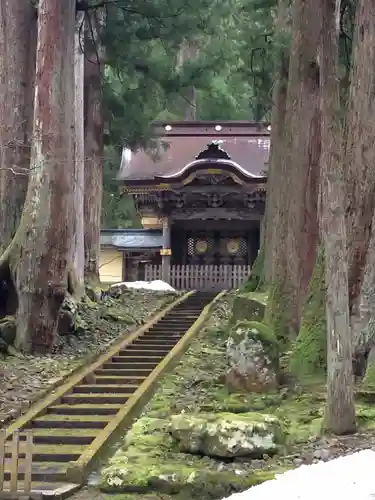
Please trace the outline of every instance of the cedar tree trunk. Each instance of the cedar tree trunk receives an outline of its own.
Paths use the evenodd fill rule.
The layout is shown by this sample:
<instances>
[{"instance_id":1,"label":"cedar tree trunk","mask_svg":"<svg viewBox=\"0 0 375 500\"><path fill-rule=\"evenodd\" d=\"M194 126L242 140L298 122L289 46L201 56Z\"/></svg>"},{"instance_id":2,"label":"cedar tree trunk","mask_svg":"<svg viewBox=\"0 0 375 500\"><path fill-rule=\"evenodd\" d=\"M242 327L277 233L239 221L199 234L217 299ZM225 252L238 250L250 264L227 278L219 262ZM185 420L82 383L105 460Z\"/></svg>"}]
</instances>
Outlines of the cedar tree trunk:
<instances>
[{"instance_id":1,"label":"cedar tree trunk","mask_svg":"<svg viewBox=\"0 0 375 500\"><path fill-rule=\"evenodd\" d=\"M100 12L95 11L90 14L90 29L86 29L85 50L86 55L84 69L84 112L85 120L84 139L85 160L84 179L85 183L84 204L84 221L85 225L84 242L85 264L85 279L92 282L99 282L100 233L101 225L102 192L103 176L104 146L104 124L102 86L103 52L100 42L100 33L104 17Z\"/></svg>"},{"instance_id":2,"label":"cedar tree trunk","mask_svg":"<svg viewBox=\"0 0 375 500\"><path fill-rule=\"evenodd\" d=\"M286 249L288 258L287 271L290 319L292 328L298 332L303 301L315 264L319 238L318 205L320 166L319 68L317 62L319 34L316 0L295 0L293 8L293 34L290 61L287 103L287 119L290 123L285 140L285 169L289 186L289 204L287 228L288 233Z\"/></svg>"},{"instance_id":3,"label":"cedar tree trunk","mask_svg":"<svg viewBox=\"0 0 375 500\"><path fill-rule=\"evenodd\" d=\"M327 401L325 419L325 428L337 434L343 434L354 432L356 428L353 387L352 356L350 332L348 288L348 262L345 211L345 189L341 150L342 135L339 118L340 108L340 91L338 73L338 47L339 25L337 21L339 9L339 0L321 0L322 31L321 46L321 97L322 131L321 183L322 199L322 222L321 226L325 252L327 296L326 308L327 326Z\"/></svg>"},{"instance_id":4,"label":"cedar tree trunk","mask_svg":"<svg viewBox=\"0 0 375 500\"><path fill-rule=\"evenodd\" d=\"M74 155L74 164L75 168L74 179L73 208L74 219L72 227L73 233L76 236L73 242L73 259L77 283L77 291L80 295L84 290L84 193L85 189L84 182L84 54L83 50L84 46L84 12L78 12L76 20L75 47L74 76L75 80L74 114L75 114Z\"/></svg>"},{"instance_id":5,"label":"cedar tree trunk","mask_svg":"<svg viewBox=\"0 0 375 500\"><path fill-rule=\"evenodd\" d=\"M68 290L69 273L72 269L72 240L73 234L71 230L74 171L72 132L74 125L74 56L75 0L39 0L33 132L29 181L26 199L18 231L7 250L0 260L0 274L9 271L18 296L16 347L27 352L42 353L49 352L54 344L60 308Z\"/></svg>"},{"instance_id":6,"label":"cedar tree trunk","mask_svg":"<svg viewBox=\"0 0 375 500\"><path fill-rule=\"evenodd\" d=\"M265 219L265 237L264 241L265 253L264 270L266 283L271 283L275 281L275 268L276 257L274 254L276 246L280 246L282 235L281 227L283 214L282 202L287 200L282 195L282 185L286 177L282 172L283 141L285 126L286 103L288 79L289 59L288 51L284 45L282 39L287 29L288 9L288 5L286 0L279 0L276 27L277 34L280 39L280 49L277 55L277 63L275 74L275 81L272 96L273 105L271 123L271 142L267 184L267 197ZM283 234L286 235L284 230Z\"/></svg>"},{"instance_id":7,"label":"cedar tree trunk","mask_svg":"<svg viewBox=\"0 0 375 500\"><path fill-rule=\"evenodd\" d=\"M294 0L292 11L293 22L285 121L281 150L280 189L280 202L276 212L280 215L270 224L275 224L275 232L272 237L272 244L274 265L269 306L267 314L278 338L285 343L294 338L298 332L304 296L315 264L319 232L317 209L320 163L320 123L319 100L319 68L317 62L319 31L315 0ZM271 172L271 183L275 183L272 177L278 170L272 166L275 172Z\"/></svg>"},{"instance_id":8,"label":"cedar tree trunk","mask_svg":"<svg viewBox=\"0 0 375 500\"><path fill-rule=\"evenodd\" d=\"M30 138L32 129L33 107L33 89L35 73L36 40L37 28L36 13L31 0L1 0L0 5L0 214L0 254L12 240L20 220L27 189L29 164L30 164Z\"/></svg>"},{"instance_id":9,"label":"cedar tree trunk","mask_svg":"<svg viewBox=\"0 0 375 500\"><path fill-rule=\"evenodd\" d=\"M349 258L349 304L352 323L356 323L359 315L360 294L365 270L367 253L371 235L375 203L375 128L374 123L375 105L375 4L372 0L359 0L355 29L347 120L345 162L347 181L347 223Z\"/></svg>"}]
</instances>

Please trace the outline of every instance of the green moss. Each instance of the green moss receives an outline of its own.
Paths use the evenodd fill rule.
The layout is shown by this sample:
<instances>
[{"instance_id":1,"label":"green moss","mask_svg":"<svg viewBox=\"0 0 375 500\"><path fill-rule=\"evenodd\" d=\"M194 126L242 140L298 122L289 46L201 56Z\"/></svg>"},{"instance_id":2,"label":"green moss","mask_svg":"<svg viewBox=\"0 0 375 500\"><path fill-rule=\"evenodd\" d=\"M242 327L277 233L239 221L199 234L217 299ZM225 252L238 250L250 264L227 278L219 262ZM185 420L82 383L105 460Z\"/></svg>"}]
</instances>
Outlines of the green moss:
<instances>
[{"instance_id":1,"label":"green moss","mask_svg":"<svg viewBox=\"0 0 375 500\"><path fill-rule=\"evenodd\" d=\"M233 298L232 315L230 320L230 324L234 324L240 320L249 320L262 321L264 317L265 307L267 294L251 293L240 293L235 295L234 300Z\"/></svg>"},{"instance_id":2,"label":"green moss","mask_svg":"<svg viewBox=\"0 0 375 500\"><path fill-rule=\"evenodd\" d=\"M250 275L248 279L241 288L245 292L255 292L256 290L261 291L264 287L264 265L265 253L264 246L262 246L253 264Z\"/></svg>"},{"instance_id":3,"label":"green moss","mask_svg":"<svg viewBox=\"0 0 375 500\"><path fill-rule=\"evenodd\" d=\"M231 328L230 335L231 339L233 339L235 344L237 336L240 342L243 338L242 330L248 331L251 338L259 340L265 348L265 352L270 356L272 361L278 364L279 352L279 347L278 342L271 328L267 325L263 323L255 321L239 321Z\"/></svg>"},{"instance_id":4,"label":"green moss","mask_svg":"<svg viewBox=\"0 0 375 500\"><path fill-rule=\"evenodd\" d=\"M128 314L124 314L119 308L109 308L107 309L102 311L100 316L104 319L111 321L117 321L123 323L127 325L135 324L136 323L135 319Z\"/></svg>"},{"instance_id":5,"label":"green moss","mask_svg":"<svg viewBox=\"0 0 375 500\"><path fill-rule=\"evenodd\" d=\"M295 334L292 328L292 321L290 315L289 301L291 300L292 295L286 288L285 283L279 281L273 283L270 287L264 321L270 326L283 349L286 350L290 343L290 339Z\"/></svg>"},{"instance_id":6,"label":"green moss","mask_svg":"<svg viewBox=\"0 0 375 500\"><path fill-rule=\"evenodd\" d=\"M273 478L278 470L261 470L239 475L234 471L218 471L216 462L206 457L201 457L177 452L166 427L166 421L158 419L141 418L132 428L125 440L124 448L115 455L107 468L102 471L101 491L110 492L140 492L145 493L155 491L168 494L177 494L184 495L188 498L198 498L202 500L210 498L221 498L235 491L240 491Z\"/></svg>"},{"instance_id":7,"label":"green moss","mask_svg":"<svg viewBox=\"0 0 375 500\"><path fill-rule=\"evenodd\" d=\"M375 390L375 362L370 361L368 364L364 378L362 384L364 388L369 389Z\"/></svg>"},{"instance_id":8,"label":"green moss","mask_svg":"<svg viewBox=\"0 0 375 500\"><path fill-rule=\"evenodd\" d=\"M317 373L324 372L326 365L326 320L325 307L326 299L324 254L320 249L317 259L314 271L309 286L308 294L303 312L300 331L292 350L290 361L290 370L296 375L300 377Z\"/></svg>"},{"instance_id":9,"label":"green moss","mask_svg":"<svg viewBox=\"0 0 375 500\"><path fill-rule=\"evenodd\" d=\"M258 302L265 306L267 305L269 295L267 291L261 292L255 291L257 292L252 292L248 293L249 298Z\"/></svg>"},{"instance_id":10,"label":"green moss","mask_svg":"<svg viewBox=\"0 0 375 500\"><path fill-rule=\"evenodd\" d=\"M356 419L358 424L360 428L369 429L375 429L375 409L374 405L361 402L356 402Z\"/></svg>"},{"instance_id":11,"label":"green moss","mask_svg":"<svg viewBox=\"0 0 375 500\"><path fill-rule=\"evenodd\" d=\"M225 387L219 386L211 399L211 400L201 406L201 411L211 411L222 412L241 413L266 411L272 411L282 403L282 395L278 392L262 394L258 393L232 393Z\"/></svg>"}]
</instances>

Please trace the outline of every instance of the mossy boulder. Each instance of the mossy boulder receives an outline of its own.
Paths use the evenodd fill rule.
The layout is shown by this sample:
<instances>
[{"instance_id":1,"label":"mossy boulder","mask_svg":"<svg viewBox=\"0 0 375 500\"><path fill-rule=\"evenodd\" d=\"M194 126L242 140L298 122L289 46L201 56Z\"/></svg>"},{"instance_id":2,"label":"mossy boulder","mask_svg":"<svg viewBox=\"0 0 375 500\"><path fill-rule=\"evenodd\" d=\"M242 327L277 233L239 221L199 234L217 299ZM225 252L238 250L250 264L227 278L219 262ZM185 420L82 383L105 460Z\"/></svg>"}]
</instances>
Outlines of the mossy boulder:
<instances>
[{"instance_id":1,"label":"mossy boulder","mask_svg":"<svg viewBox=\"0 0 375 500\"><path fill-rule=\"evenodd\" d=\"M93 284L86 284L85 287L85 291L87 296L91 301L95 302L99 302L102 298L103 290L101 286Z\"/></svg>"},{"instance_id":2,"label":"mossy boulder","mask_svg":"<svg viewBox=\"0 0 375 500\"><path fill-rule=\"evenodd\" d=\"M266 297L264 294L248 293L243 292L239 293L234 297L232 309L232 315L230 321L231 326L241 320L245 320L262 321L264 317L266 304Z\"/></svg>"},{"instance_id":3,"label":"mossy boulder","mask_svg":"<svg viewBox=\"0 0 375 500\"><path fill-rule=\"evenodd\" d=\"M252 413L235 414L230 412L218 414L207 414L195 415L183 414L172 416L170 433L177 442L180 450L185 453L200 454L206 456L225 459L238 457L261 458L264 454L273 455L277 452L283 436L280 423L277 418L267 415Z\"/></svg>"},{"instance_id":4,"label":"mossy boulder","mask_svg":"<svg viewBox=\"0 0 375 500\"><path fill-rule=\"evenodd\" d=\"M175 445L175 441L169 432L171 427L171 420L166 420L143 417L136 422L126 436L124 446L114 454L107 467L102 470L100 487L102 491L113 493L131 492L144 493L155 491L168 494L180 493L190 499L221 498L274 478L276 471L265 471L259 470L238 474L234 471L219 471L218 462L210 458L179 452Z\"/></svg>"},{"instance_id":5,"label":"mossy boulder","mask_svg":"<svg viewBox=\"0 0 375 500\"><path fill-rule=\"evenodd\" d=\"M0 337L7 346L9 346L13 345L16 337L16 322L15 317L11 316L7 316L1 319L0 320Z\"/></svg>"},{"instance_id":6,"label":"mossy boulder","mask_svg":"<svg viewBox=\"0 0 375 500\"><path fill-rule=\"evenodd\" d=\"M254 321L239 321L231 328L226 351L228 362L228 368L226 378L226 383L229 388L234 391L257 392L264 392L269 390L273 390L277 387L278 371L278 362L279 350L277 341L271 329L266 325L262 323Z\"/></svg>"},{"instance_id":7,"label":"mossy boulder","mask_svg":"<svg viewBox=\"0 0 375 500\"><path fill-rule=\"evenodd\" d=\"M81 317L79 313L80 305L71 295L67 295L64 300L59 316L58 331L59 336L67 336L72 335L79 336L84 334L88 329L88 325Z\"/></svg>"},{"instance_id":8,"label":"mossy boulder","mask_svg":"<svg viewBox=\"0 0 375 500\"><path fill-rule=\"evenodd\" d=\"M300 331L292 349L289 365L290 371L298 377L301 377L324 373L326 366L326 295L324 253L321 249L318 254L317 260L312 277L309 284L309 288L302 316Z\"/></svg>"}]
</instances>

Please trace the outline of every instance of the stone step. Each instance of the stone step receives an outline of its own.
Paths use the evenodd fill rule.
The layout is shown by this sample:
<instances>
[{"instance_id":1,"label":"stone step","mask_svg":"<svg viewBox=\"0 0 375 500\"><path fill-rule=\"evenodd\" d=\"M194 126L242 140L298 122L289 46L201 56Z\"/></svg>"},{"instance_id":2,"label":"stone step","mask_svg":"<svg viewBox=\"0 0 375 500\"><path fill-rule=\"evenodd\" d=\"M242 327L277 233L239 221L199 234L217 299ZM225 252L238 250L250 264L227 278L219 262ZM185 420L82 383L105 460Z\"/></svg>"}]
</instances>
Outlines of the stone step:
<instances>
[{"instance_id":1,"label":"stone step","mask_svg":"<svg viewBox=\"0 0 375 500\"><path fill-rule=\"evenodd\" d=\"M101 404L100 406L93 404L78 404L74 405L62 404L60 405L52 406L47 409L47 413L49 417L55 417L59 416L66 417L77 417L78 420L81 420L83 416L89 415L93 417L108 416L108 421L124 406L121 404Z\"/></svg>"},{"instance_id":2,"label":"stone step","mask_svg":"<svg viewBox=\"0 0 375 500\"><path fill-rule=\"evenodd\" d=\"M80 416L83 418L75 420L63 418L66 416L60 415L56 415L56 417L60 417L60 419L56 418L52 418L51 414L47 414L45 419L39 418L35 419L30 423L30 427L37 429L75 429L76 433L78 429L94 429L96 430L105 428L109 421L103 421L91 419L90 417Z\"/></svg>"},{"instance_id":3,"label":"stone step","mask_svg":"<svg viewBox=\"0 0 375 500\"><path fill-rule=\"evenodd\" d=\"M99 376L114 375L124 376L128 376L134 375L147 377L157 365L157 364L146 364L150 365L149 368L129 368L129 363L106 363L103 368L96 371L95 374ZM142 365L146 365L144 362Z\"/></svg>"},{"instance_id":4,"label":"stone step","mask_svg":"<svg viewBox=\"0 0 375 500\"><path fill-rule=\"evenodd\" d=\"M67 464L59 462L39 462L33 461L31 469L32 473L31 477L32 481L51 482L64 482L66 476ZM7 483L11 478L11 459L5 459L4 466L4 479ZM18 461L18 481L24 481L25 461L26 460L22 459Z\"/></svg>"},{"instance_id":5,"label":"stone step","mask_svg":"<svg viewBox=\"0 0 375 500\"><path fill-rule=\"evenodd\" d=\"M113 404L125 404L132 395L133 394L97 394L93 393L89 394L81 393L73 393L75 394L70 394L63 397L61 402L64 404L96 404L98 405L110 403Z\"/></svg>"},{"instance_id":6,"label":"stone step","mask_svg":"<svg viewBox=\"0 0 375 500\"><path fill-rule=\"evenodd\" d=\"M46 414L38 417L32 421L37 422L41 424L40 427L44 427L43 422L54 423L56 424L53 427L70 429L68 428L77 428L77 425L70 424L73 422L78 423L78 428L89 429L100 429L105 427L112 418L110 415L105 414L101 415L100 414L89 416L91 417L85 417L84 414L68 415L63 415L55 414L47 412ZM64 427L63 423L67 424ZM117 408L120 405L116 405Z\"/></svg>"},{"instance_id":7,"label":"stone step","mask_svg":"<svg viewBox=\"0 0 375 500\"><path fill-rule=\"evenodd\" d=\"M33 457L33 461L40 462L62 462L77 461L87 446L84 445L56 445L34 444L32 453ZM19 446L19 459L25 459L25 445L21 442ZM10 445L7 443L6 448L5 458L11 458L11 452Z\"/></svg>"},{"instance_id":8,"label":"stone step","mask_svg":"<svg viewBox=\"0 0 375 500\"><path fill-rule=\"evenodd\" d=\"M147 338L149 337L144 337L146 338L141 338L136 340L131 346L135 345L139 346L143 349L150 350L157 348L168 348L170 349L174 347L178 340L174 340L174 338L169 337L161 339L156 339L158 340Z\"/></svg>"},{"instance_id":9,"label":"stone step","mask_svg":"<svg viewBox=\"0 0 375 500\"><path fill-rule=\"evenodd\" d=\"M52 445L89 445L94 440L98 433L97 429L86 429L79 428L77 433L77 428L33 428L33 439L35 444Z\"/></svg>"},{"instance_id":10,"label":"stone step","mask_svg":"<svg viewBox=\"0 0 375 500\"><path fill-rule=\"evenodd\" d=\"M156 355L139 355L133 351L132 353L127 352L123 352L121 355L113 356L111 360L112 364L123 363L127 363L132 362L135 368L139 367L139 363L150 363L154 362L155 366L160 363L160 361L166 356L162 355L154 356ZM107 365L107 363L104 364Z\"/></svg>"},{"instance_id":11,"label":"stone step","mask_svg":"<svg viewBox=\"0 0 375 500\"><path fill-rule=\"evenodd\" d=\"M147 378L144 376L130 376L132 375L126 376L112 375L99 376L95 373L95 384L102 385L124 385L129 384L137 387Z\"/></svg>"},{"instance_id":12,"label":"stone step","mask_svg":"<svg viewBox=\"0 0 375 500\"><path fill-rule=\"evenodd\" d=\"M177 344L182 337L184 335L179 335L179 334L171 336L164 336L157 337L153 335L150 334L150 336L146 335L143 339L139 339L138 343L138 345L142 345L143 341L145 343L151 342L149 343L154 343L158 342L162 343L165 342L165 345L170 345L173 347Z\"/></svg>"},{"instance_id":13,"label":"stone step","mask_svg":"<svg viewBox=\"0 0 375 500\"><path fill-rule=\"evenodd\" d=\"M173 340L176 338L181 338L185 333L185 331L177 332L168 332L168 334L165 333L165 331L152 331L154 330L144 333L142 337L139 337L139 340L144 339L152 339L156 341L167 339L168 340Z\"/></svg>"},{"instance_id":14,"label":"stone step","mask_svg":"<svg viewBox=\"0 0 375 500\"><path fill-rule=\"evenodd\" d=\"M173 329L178 329L182 331L191 325L194 321L176 320L169 320L164 322L162 321L159 322L151 328L150 327L150 331L152 331L158 329L164 329L168 330Z\"/></svg>"},{"instance_id":15,"label":"stone step","mask_svg":"<svg viewBox=\"0 0 375 500\"><path fill-rule=\"evenodd\" d=\"M64 500L68 498L78 491L81 487L81 485L71 483L59 482L53 483L36 481L32 483L32 500ZM10 495L6 498L5 493L9 493L10 489L10 485L9 482L5 482L3 488L3 493L4 499L14 500L15 497ZM23 491L24 486L22 480L18 484L19 491Z\"/></svg>"},{"instance_id":16,"label":"stone step","mask_svg":"<svg viewBox=\"0 0 375 500\"><path fill-rule=\"evenodd\" d=\"M124 354L122 353L129 352L137 352L146 354L146 351L149 352L153 353L164 354L164 355L169 352L174 345L170 346L166 345L164 346L159 344L158 346L156 345L150 345L146 344L146 345L135 342L135 343L128 346L127 347L125 351L121 351L119 352L120 356Z\"/></svg>"},{"instance_id":17,"label":"stone step","mask_svg":"<svg viewBox=\"0 0 375 500\"><path fill-rule=\"evenodd\" d=\"M126 394L130 394L134 392L139 386L139 384L115 385L111 385L95 384L93 385L78 385L73 388L73 393L86 394L90 394L94 393L99 394L119 394L117 393Z\"/></svg>"},{"instance_id":18,"label":"stone step","mask_svg":"<svg viewBox=\"0 0 375 500\"><path fill-rule=\"evenodd\" d=\"M166 327L160 327L153 329L144 334L148 338L149 335L155 336L156 339L160 338L167 339L172 339L177 336L183 336L186 332L188 328L189 327L181 328L171 328L167 329Z\"/></svg>"},{"instance_id":19,"label":"stone step","mask_svg":"<svg viewBox=\"0 0 375 500\"><path fill-rule=\"evenodd\" d=\"M138 358L143 356L143 357L147 356L148 359L153 359L157 357L161 359L166 356L164 355L169 352L170 349L154 349L152 352L152 356L150 356L146 355L145 351L146 350L138 346L131 347L131 346L127 346L126 350L122 351L119 352L120 357L137 356ZM114 360L115 356L111 359ZM129 347L131 348L130 350Z\"/></svg>"},{"instance_id":20,"label":"stone step","mask_svg":"<svg viewBox=\"0 0 375 500\"><path fill-rule=\"evenodd\" d=\"M186 333L186 332L190 327L190 325L181 326L170 324L168 325L161 325L154 328L153 328L147 332L149 333L153 333L155 335L162 335L165 337L171 335L169 336L178 335L182 335Z\"/></svg>"}]
</instances>

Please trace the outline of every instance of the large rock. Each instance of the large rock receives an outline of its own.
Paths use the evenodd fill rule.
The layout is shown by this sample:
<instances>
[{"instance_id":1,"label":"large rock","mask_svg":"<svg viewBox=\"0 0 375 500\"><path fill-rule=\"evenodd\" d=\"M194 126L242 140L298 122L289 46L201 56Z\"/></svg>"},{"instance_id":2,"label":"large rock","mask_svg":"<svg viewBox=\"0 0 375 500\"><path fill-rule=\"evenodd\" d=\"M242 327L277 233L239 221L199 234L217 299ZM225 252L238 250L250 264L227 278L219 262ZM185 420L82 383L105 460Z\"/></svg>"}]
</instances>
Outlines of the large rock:
<instances>
[{"instance_id":1,"label":"large rock","mask_svg":"<svg viewBox=\"0 0 375 500\"><path fill-rule=\"evenodd\" d=\"M262 321L264 317L266 304L266 300L267 296L264 294L244 293L240 293L235 296L233 302L232 311L232 315L230 319L230 325L236 324L238 321L245 320L258 321Z\"/></svg>"},{"instance_id":2,"label":"large rock","mask_svg":"<svg viewBox=\"0 0 375 500\"><path fill-rule=\"evenodd\" d=\"M277 418L267 415L252 413L237 414L229 413L222 414L192 415L184 414L172 416L171 421L171 435L178 443L180 450L185 453L200 454L211 457L222 458L248 457L253 458L262 458L263 454L271 455L275 454L282 439L281 425Z\"/></svg>"},{"instance_id":3,"label":"large rock","mask_svg":"<svg viewBox=\"0 0 375 500\"><path fill-rule=\"evenodd\" d=\"M85 321L80 317L79 312L79 308L77 303L74 298L69 295L65 297L60 313L58 327L58 334L61 336L75 335L79 336L85 333L88 327Z\"/></svg>"},{"instance_id":4,"label":"large rock","mask_svg":"<svg viewBox=\"0 0 375 500\"><path fill-rule=\"evenodd\" d=\"M143 417L136 422L126 436L124 446L120 448L101 472L100 484L101 490L112 493L131 492L143 493L154 492L155 498L164 497L161 493L172 494L180 493L184 498L194 499L211 498L221 498L225 497L234 491L241 491L267 480L274 478L275 471L269 470L238 470L239 468L229 471L222 470L220 466L221 462L206 456L181 453L176 445L176 441L171 434L171 420L158 419Z\"/></svg>"},{"instance_id":5,"label":"large rock","mask_svg":"<svg viewBox=\"0 0 375 500\"><path fill-rule=\"evenodd\" d=\"M278 368L278 345L275 337L267 325L253 321L239 321L231 328L229 337L227 341L227 351L228 367L226 377L226 382L229 389L234 391L257 392L263 392L277 388Z\"/></svg>"},{"instance_id":6,"label":"large rock","mask_svg":"<svg viewBox=\"0 0 375 500\"><path fill-rule=\"evenodd\" d=\"M14 343L16 336L16 322L14 317L12 316L7 316L1 319L0 320L0 337L4 342L7 346L12 346Z\"/></svg>"}]
</instances>

